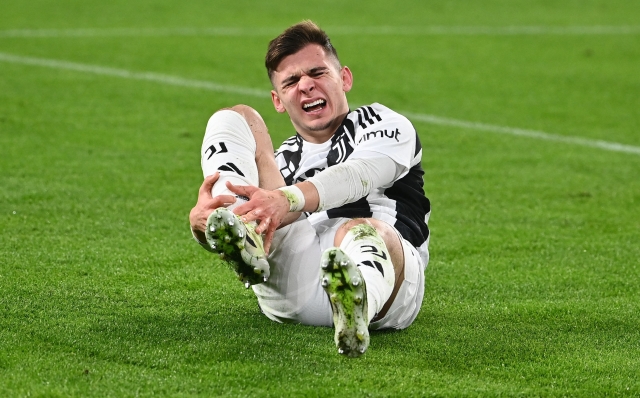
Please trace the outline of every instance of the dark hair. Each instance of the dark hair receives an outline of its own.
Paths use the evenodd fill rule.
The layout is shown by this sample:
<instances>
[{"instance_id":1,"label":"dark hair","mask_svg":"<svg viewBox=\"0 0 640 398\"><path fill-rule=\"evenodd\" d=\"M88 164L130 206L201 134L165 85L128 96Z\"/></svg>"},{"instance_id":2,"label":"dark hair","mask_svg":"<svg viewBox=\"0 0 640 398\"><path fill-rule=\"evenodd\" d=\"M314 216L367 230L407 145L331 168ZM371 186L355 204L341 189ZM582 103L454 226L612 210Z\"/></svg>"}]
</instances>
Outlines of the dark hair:
<instances>
[{"instance_id":1,"label":"dark hair","mask_svg":"<svg viewBox=\"0 0 640 398\"><path fill-rule=\"evenodd\" d=\"M281 34L270 42L265 59L265 65L270 79L280 63L285 57L296 53L309 44L317 44L321 46L327 54L335 58L338 67L340 67L340 62L336 50L331 43L327 34L313 22L309 20L305 20L288 28Z\"/></svg>"}]
</instances>

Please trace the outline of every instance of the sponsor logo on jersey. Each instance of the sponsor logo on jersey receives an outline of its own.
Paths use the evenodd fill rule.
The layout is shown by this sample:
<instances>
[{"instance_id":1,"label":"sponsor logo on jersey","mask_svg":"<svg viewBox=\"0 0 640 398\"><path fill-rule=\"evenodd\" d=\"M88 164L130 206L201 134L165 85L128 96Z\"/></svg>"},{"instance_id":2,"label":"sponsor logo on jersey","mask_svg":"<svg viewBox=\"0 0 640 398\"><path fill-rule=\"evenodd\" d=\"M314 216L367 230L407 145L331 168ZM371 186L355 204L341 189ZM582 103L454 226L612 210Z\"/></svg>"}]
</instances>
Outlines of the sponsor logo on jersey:
<instances>
[{"instance_id":1,"label":"sponsor logo on jersey","mask_svg":"<svg viewBox=\"0 0 640 398\"><path fill-rule=\"evenodd\" d=\"M395 130L378 130L365 133L363 135L358 142L358 144L365 142L371 139L380 138L388 138L395 139L399 143L399 137L401 133L397 127Z\"/></svg>"}]
</instances>

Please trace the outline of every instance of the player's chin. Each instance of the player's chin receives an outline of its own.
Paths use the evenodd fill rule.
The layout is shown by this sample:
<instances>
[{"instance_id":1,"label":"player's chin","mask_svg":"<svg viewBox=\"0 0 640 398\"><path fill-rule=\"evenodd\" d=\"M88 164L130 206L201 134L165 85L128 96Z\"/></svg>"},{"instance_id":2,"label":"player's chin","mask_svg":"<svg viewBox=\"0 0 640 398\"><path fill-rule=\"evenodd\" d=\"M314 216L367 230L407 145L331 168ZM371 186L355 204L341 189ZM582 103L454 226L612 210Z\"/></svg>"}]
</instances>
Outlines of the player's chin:
<instances>
[{"instance_id":1,"label":"player's chin","mask_svg":"<svg viewBox=\"0 0 640 398\"><path fill-rule=\"evenodd\" d=\"M307 123L307 126L308 130L313 131L323 131L329 128L333 125L333 120L331 119L328 120L323 118L324 119L317 119Z\"/></svg>"}]
</instances>

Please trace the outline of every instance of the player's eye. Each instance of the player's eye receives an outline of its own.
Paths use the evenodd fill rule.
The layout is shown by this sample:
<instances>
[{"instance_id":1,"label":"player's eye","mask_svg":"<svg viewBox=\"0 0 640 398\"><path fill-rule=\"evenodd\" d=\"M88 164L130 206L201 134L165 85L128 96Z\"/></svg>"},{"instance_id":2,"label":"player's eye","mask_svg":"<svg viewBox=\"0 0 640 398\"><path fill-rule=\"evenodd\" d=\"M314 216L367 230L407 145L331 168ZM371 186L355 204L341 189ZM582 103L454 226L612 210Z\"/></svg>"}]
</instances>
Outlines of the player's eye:
<instances>
[{"instance_id":1,"label":"player's eye","mask_svg":"<svg viewBox=\"0 0 640 398\"><path fill-rule=\"evenodd\" d=\"M298 82L299 79L289 79L284 82L283 81L282 87L284 88L288 88L294 85Z\"/></svg>"}]
</instances>

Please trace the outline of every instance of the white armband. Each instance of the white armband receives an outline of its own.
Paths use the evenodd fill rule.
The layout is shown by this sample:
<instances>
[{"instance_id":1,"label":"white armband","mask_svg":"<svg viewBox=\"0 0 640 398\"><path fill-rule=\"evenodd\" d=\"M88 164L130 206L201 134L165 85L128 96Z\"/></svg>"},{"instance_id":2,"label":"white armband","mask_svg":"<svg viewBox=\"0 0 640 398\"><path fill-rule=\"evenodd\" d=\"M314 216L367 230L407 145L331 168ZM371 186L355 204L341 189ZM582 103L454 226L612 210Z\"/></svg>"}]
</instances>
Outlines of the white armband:
<instances>
[{"instance_id":1,"label":"white armband","mask_svg":"<svg viewBox=\"0 0 640 398\"><path fill-rule=\"evenodd\" d=\"M289 211L292 212L299 212L303 210L305 205L305 199L304 195L300 189L296 185L286 186L277 189L283 192L289 203L290 208Z\"/></svg>"}]
</instances>

